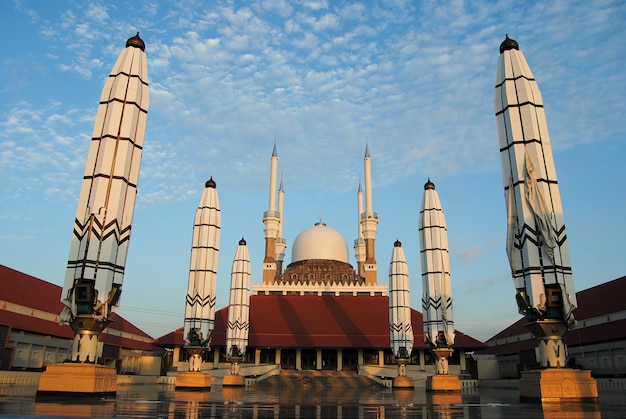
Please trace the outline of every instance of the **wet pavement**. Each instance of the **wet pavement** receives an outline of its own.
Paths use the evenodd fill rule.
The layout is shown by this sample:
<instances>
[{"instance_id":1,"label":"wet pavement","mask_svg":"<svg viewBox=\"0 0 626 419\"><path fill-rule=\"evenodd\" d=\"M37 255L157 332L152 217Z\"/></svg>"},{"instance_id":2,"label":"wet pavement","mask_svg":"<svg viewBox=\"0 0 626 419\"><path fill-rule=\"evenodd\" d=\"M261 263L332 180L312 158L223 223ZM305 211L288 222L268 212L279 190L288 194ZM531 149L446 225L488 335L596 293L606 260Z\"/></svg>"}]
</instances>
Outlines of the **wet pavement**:
<instances>
[{"instance_id":1,"label":"wet pavement","mask_svg":"<svg viewBox=\"0 0 626 419\"><path fill-rule=\"evenodd\" d=\"M283 389L255 386L248 388L233 388L214 386L209 392L187 391L175 391L172 385L118 385L117 395L113 398L36 397L37 386L0 385L0 418L66 417L119 418L327 418L563 418L571 419L584 418L626 418L626 395L622 393L600 393L600 403L566 403L542 405L538 403L519 403L517 390L505 389L464 389L461 394L428 394L422 389L397 391L378 387L355 389Z\"/></svg>"}]
</instances>

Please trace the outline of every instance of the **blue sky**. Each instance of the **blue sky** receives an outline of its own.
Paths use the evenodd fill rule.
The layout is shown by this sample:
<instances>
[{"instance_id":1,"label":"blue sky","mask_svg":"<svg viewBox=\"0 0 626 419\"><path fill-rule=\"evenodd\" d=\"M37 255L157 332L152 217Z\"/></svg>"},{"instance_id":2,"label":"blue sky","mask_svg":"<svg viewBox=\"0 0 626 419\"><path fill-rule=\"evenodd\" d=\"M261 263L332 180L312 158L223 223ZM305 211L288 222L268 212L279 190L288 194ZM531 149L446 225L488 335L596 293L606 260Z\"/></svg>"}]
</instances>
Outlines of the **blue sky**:
<instances>
[{"instance_id":1,"label":"blue sky","mask_svg":"<svg viewBox=\"0 0 626 419\"><path fill-rule=\"evenodd\" d=\"M146 43L151 99L138 193L120 313L155 338L182 326L194 216L205 181L212 175L217 184L223 216L217 291L218 307L227 306L231 264L241 236L249 243L253 283L260 282L264 244L262 214L268 207L270 155L276 140L285 193L284 234L288 245L286 263L296 235L320 219L343 234L350 249L357 233L356 193L362 173L366 138L372 158L374 210L380 214L376 247L380 283L388 284L388 267L395 239L402 241L410 271L412 307L422 310L417 220L424 184L429 177L436 184L448 224L456 328L484 341L518 318L505 248L506 220L493 99L499 45L507 34L518 41L542 89L564 209L576 287L579 291L626 274L626 198L624 193L626 142L626 5L621 1L490 2L273 0L269 1L134 1L0 1L0 63L0 263L62 286L79 190L99 97L105 80L126 40L138 31Z\"/></svg>"}]
</instances>

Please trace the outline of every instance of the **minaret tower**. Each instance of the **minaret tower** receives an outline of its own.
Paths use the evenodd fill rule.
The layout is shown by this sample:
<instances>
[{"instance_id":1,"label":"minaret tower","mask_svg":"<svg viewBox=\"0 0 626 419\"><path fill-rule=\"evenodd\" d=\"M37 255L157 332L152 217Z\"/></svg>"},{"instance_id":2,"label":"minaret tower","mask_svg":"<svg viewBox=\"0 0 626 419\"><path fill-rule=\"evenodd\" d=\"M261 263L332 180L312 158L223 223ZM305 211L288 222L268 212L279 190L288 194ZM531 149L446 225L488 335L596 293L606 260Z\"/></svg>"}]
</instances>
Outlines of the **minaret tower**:
<instances>
[{"instance_id":1,"label":"minaret tower","mask_svg":"<svg viewBox=\"0 0 626 419\"><path fill-rule=\"evenodd\" d=\"M375 239L377 230L378 218L377 213L373 212L372 184L371 173L371 160L369 152L368 145L366 144L364 163L365 189L365 212L361 213L361 224L363 235L365 242L365 258L364 265L365 283L368 285L375 285L377 282L377 264L375 256Z\"/></svg>"},{"instance_id":2,"label":"minaret tower","mask_svg":"<svg viewBox=\"0 0 626 419\"><path fill-rule=\"evenodd\" d=\"M284 203L284 190L282 178L281 180L278 192L278 211L280 219L278 232L275 244L276 270L276 275L281 275L283 268L283 263L285 254L285 250L287 246L286 241L283 236L283 225Z\"/></svg>"},{"instance_id":3,"label":"minaret tower","mask_svg":"<svg viewBox=\"0 0 626 419\"><path fill-rule=\"evenodd\" d=\"M263 217L265 240L265 255L263 263L263 283L268 284L274 282L277 273L276 254L276 241L279 231L281 219L281 214L277 211L276 206L277 199L276 192L278 161L277 151L275 142L271 160L270 183L269 206L268 210L264 213Z\"/></svg>"},{"instance_id":4,"label":"minaret tower","mask_svg":"<svg viewBox=\"0 0 626 419\"><path fill-rule=\"evenodd\" d=\"M360 277L363 278L365 277L364 265L365 259L365 243L363 235L363 230L361 220L361 215L363 212L363 196L362 185L359 180L359 185L357 194L358 208L357 219L358 217L358 238L354 242L355 255L357 262L357 272Z\"/></svg>"}]
</instances>

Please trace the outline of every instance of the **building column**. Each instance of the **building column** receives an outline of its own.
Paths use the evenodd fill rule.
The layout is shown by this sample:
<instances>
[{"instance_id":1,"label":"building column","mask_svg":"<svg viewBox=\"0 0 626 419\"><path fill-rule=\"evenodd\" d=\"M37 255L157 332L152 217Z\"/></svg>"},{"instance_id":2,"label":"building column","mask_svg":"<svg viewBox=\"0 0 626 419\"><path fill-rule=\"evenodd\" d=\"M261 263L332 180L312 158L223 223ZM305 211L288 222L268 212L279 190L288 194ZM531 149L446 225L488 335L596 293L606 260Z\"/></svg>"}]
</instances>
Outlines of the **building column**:
<instances>
[{"instance_id":1,"label":"building column","mask_svg":"<svg viewBox=\"0 0 626 419\"><path fill-rule=\"evenodd\" d=\"M214 352L213 367L214 368L218 368L219 366L220 352L220 348L218 347L214 347L213 354Z\"/></svg>"},{"instance_id":2,"label":"building column","mask_svg":"<svg viewBox=\"0 0 626 419\"><path fill-rule=\"evenodd\" d=\"M378 365L381 367L385 366L384 365L384 351L379 351L379 356Z\"/></svg>"},{"instance_id":3,"label":"building column","mask_svg":"<svg viewBox=\"0 0 626 419\"><path fill-rule=\"evenodd\" d=\"M275 351L275 363L276 365L280 365L281 363L281 348L276 348Z\"/></svg>"},{"instance_id":4,"label":"building column","mask_svg":"<svg viewBox=\"0 0 626 419\"><path fill-rule=\"evenodd\" d=\"M317 354L316 361L316 370L322 370L323 365L321 364L323 363L322 356L322 349L318 349L320 348L316 349L316 356Z\"/></svg>"},{"instance_id":5,"label":"building column","mask_svg":"<svg viewBox=\"0 0 626 419\"><path fill-rule=\"evenodd\" d=\"M301 348L297 348L296 351L296 363L295 367L298 371L302 370L301 359L301 353L302 349Z\"/></svg>"},{"instance_id":6,"label":"building column","mask_svg":"<svg viewBox=\"0 0 626 419\"><path fill-rule=\"evenodd\" d=\"M466 370L467 368L465 356L465 352L461 350L457 349L459 351L460 361L460 370L461 372Z\"/></svg>"},{"instance_id":7,"label":"building column","mask_svg":"<svg viewBox=\"0 0 626 419\"><path fill-rule=\"evenodd\" d=\"M337 349L337 371L341 371L343 370L342 359L343 350L341 349Z\"/></svg>"},{"instance_id":8,"label":"building column","mask_svg":"<svg viewBox=\"0 0 626 419\"><path fill-rule=\"evenodd\" d=\"M260 365L260 359L261 349L257 349L259 348L255 349L255 365Z\"/></svg>"}]
</instances>

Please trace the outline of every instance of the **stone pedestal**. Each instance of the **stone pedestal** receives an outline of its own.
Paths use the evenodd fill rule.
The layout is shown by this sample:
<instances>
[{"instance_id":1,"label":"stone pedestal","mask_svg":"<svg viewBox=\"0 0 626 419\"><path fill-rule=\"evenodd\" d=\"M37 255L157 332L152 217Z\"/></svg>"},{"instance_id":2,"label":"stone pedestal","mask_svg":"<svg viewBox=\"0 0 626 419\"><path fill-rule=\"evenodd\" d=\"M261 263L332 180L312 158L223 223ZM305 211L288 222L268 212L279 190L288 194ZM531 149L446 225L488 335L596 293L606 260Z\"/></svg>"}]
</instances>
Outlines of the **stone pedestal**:
<instances>
[{"instance_id":1,"label":"stone pedestal","mask_svg":"<svg viewBox=\"0 0 626 419\"><path fill-rule=\"evenodd\" d=\"M175 390L210 390L211 386L211 378L210 374L203 372L191 371L186 372L182 372L178 373L176 380Z\"/></svg>"},{"instance_id":2,"label":"stone pedestal","mask_svg":"<svg viewBox=\"0 0 626 419\"><path fill-rule=\"evenodd\" d=\"M520 400L525 401L548 402L579 401L598 402L598 393L596 380L592 378L589 370L580 370L565 368L551 368L547 369L522 372L521 380L519 380Z\"/></svg>"},{"instance_id":3,"label":"stone pedestal","mask_svg":"<svg viewBox=\"0 0 626 419\"><path fill-rule=\"evenodd\" d=\"M101 365L82 363L66 363L62 364L55 364L46 366L46 370L40 376L37 394L39 396L62 394L75 395L100 395L115 396L117 383L117 376L114 368Z\"/></svg>"},{"instance_id":4,"label":"stone pedestal","mask_svg":"<svg viewBox=\"0 0 626 419\"><path fill-rule=\"evenodd\" d=\"M405 376L398 376L393 379L392 386L392 388L397 389L414 389L414 382L413 378Z\"/></svg>"},{"instance_id":5,"label":"stone pedestal","mask_svg":"<svg viewBox=\"0 0 626 419\"><path fill-rule=\"evenodd\" d=\"M447 406L457 405L462 403L462 393L459 391L450 391L446 392L431 392L427 394L427 402L435 407L436 412L440 413L440 417L444 418L448 416L444 414L446 405ZM449 417L453 417L450 414Z\"/></svg>"},{"instance_id":6,"label":"stone pedestal","mask_svg":"<svg viewBox=\"0 0 626 419\"><path fill-rule=\"evenodd\" d=\"M238 387L245 386L245 377L241 375L237 374L228 374L224 376L222 385L226 387L226 386L230 386L232 387L236 386Z\"/></svg>"},{"instance_id":7,"label":"stone pedestal","mask_svg":"<svg viewBox=\"0 0 626 419\"><path fill-rule=\"evenodd\" d=\"M541 368L557 368L566 367L567 349L565 344L563 338L568 329L567 325L563 320L548 319L543 320L538 320L524 325L538 340L538 346L536 350L537 360Z\"/></svg>"},{"instance_id":8,"label":"stone pedestal","mask_svg":"<svg viewBox=\"0 0 626 419\"><path fill-rule=\"evenodd\" d=\"M426 391L437 392L461 392L461 383L459 377L455 375L442 375L438 374L431 376L427 377L426 384Z\"/></svg>"}]
</instances>

